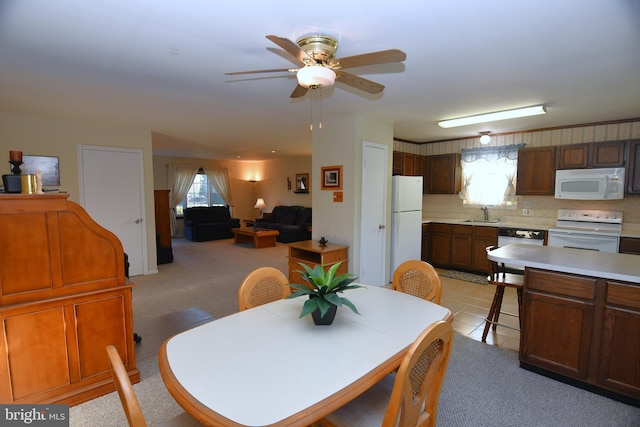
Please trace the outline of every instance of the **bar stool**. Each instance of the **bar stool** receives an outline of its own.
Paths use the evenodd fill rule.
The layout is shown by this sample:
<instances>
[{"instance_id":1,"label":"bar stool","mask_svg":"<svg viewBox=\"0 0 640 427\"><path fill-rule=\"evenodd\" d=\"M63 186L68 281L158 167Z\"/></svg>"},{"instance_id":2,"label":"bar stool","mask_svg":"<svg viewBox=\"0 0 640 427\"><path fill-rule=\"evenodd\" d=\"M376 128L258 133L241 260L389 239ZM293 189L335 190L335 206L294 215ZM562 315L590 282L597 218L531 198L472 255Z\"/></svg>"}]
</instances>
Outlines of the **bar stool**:
<instances>
[{"instance_id":1,"label":"bar stool","mask_svg":"<svg viewBox=\"0 0 640 427\"><path fill-rule=\"evenodd\" d=\"M522 326L522 318L521 314L522 306L522 291L524 283L524 274L507 273L504 263L489 260L491 272L488 278L489 283L496 286L496 290L494 296L485 324L482 336L482 342L486 342L486 338L488 334L490 326L493 326L494 332L498 325L504 327L516 330L520 330ZM515 327L503 323L499 323L499 319L504 293L506 287L511 287L516 289L518 306L518 314L504 313L502 314L513 316L517 316L519 320L519 327ZM489 252L498 248L497 246L489 246L485 248L488 256Z\"/></svg>"}]
</instances>

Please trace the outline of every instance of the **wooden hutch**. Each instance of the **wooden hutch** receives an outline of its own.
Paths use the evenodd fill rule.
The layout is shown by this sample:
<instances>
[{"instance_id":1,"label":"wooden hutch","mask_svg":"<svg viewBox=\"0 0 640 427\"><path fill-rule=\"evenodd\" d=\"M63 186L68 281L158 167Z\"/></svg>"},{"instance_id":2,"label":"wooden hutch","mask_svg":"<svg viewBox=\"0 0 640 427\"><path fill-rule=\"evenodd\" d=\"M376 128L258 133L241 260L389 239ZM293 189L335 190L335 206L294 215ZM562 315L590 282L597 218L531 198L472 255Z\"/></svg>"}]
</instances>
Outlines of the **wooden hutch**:
<instances>
[{"instance_id":1,"label":"wooden hutch","mask_svg":"<svg viewBox=\"0 0 640 427\"><path fill-rule=\"evenodd\" d=\"M111 343L118 349L132 382L139 382L140 377L135 365L132 313L132 284L126 282L123 249L120 241L114 234L98 225L83 208L67 199L68 195L47 193L42 195L0 194L0 318L2 325L0 352L0 403L62 403L75 405L115 390L107 359L106 346Z\"/></svg>"}]
</instances>

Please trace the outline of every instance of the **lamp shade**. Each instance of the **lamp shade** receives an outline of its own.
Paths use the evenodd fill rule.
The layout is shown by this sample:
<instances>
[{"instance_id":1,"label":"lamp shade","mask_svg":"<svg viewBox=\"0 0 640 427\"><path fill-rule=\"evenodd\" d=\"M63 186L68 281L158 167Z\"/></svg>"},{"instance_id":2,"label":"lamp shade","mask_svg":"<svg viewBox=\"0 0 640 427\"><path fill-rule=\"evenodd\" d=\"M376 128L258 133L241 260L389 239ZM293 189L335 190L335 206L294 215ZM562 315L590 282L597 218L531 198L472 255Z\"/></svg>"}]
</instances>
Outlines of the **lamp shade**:
<instances>
[{"instance_id":1,"label":"lamp shade","mask_svg":"<svg viewBox=\"0 0 640 427\"><path fill-rule=\"evenodd\" d=\"M254 207L254 208L261 209L262 209L266 207L265 200L264 202L263 198L258 198L256 203Z\"/></svg>"},{"instance_id":2,"label":"lamp shade","mask_svg":"<svg viewBox=\"0 0 640 427\"><path fill-rule=\"evenodd\" d=\"M332 69L319 64L314 65L308 65L304 67L297 72L297 79L300 86L307 88L315 86L324 87L329 87L333 85L336 77L335 73Z\"/></svg>"}]
</instances>

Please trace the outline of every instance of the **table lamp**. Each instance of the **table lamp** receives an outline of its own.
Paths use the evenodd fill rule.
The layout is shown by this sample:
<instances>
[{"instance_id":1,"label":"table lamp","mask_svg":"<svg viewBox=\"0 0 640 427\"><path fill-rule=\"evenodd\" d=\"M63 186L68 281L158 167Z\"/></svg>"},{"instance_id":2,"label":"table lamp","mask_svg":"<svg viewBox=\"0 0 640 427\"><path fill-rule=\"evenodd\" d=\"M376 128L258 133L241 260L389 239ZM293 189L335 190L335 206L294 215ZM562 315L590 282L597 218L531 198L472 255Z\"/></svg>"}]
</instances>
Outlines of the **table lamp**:
<instances>
[{"instance_id":1,"label":"table lamp","mask_svg":"<svg viewBox=\"0 0 640 427\"><path fill-rule=\"evenodd\" d=\"M258 198L256 203L254 207L255 208L259 209L259 213L261 220L263 216L263 209L264 209L266 205L263 199L264 198Z\"/></svg>"}]
</instances>

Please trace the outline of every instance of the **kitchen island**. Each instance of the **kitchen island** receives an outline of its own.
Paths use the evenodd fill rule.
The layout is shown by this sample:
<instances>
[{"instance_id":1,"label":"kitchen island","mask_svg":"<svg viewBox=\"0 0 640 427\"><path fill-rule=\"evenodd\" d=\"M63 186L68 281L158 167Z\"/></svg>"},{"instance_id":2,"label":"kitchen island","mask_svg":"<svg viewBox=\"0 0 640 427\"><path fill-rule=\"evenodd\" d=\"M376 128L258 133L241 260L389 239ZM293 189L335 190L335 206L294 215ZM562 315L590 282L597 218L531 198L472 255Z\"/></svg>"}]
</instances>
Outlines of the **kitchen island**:
<instances>
[{"instance_id":1,"label":"kitchen island","mask_svg":"<svg viewBox=\"0 0 640 427\"><path fill-rule=\"evenodd\" d=\"M607 253L554 247L513 244L496 249L488 255L491 260L525 268L525 283L523 292L522 325L519 358L522 367L640 406L640 258L636 255Z\"/></svg>"}]
</instances>

